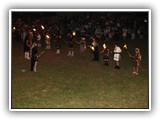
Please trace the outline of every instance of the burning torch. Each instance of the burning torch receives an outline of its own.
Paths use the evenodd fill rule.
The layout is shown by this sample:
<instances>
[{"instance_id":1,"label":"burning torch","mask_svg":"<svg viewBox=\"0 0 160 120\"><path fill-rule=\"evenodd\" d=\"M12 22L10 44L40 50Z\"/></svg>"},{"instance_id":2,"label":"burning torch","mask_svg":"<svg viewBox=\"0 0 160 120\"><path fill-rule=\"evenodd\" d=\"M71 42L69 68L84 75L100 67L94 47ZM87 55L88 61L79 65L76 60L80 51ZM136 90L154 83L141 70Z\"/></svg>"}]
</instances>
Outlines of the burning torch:
<instances>
[{"instance_id":1,"label":"burning torch","mask_svg":"<svg viewBox=\"0 0 160 120\"><path fill-rule=\"evenodd\" d=\"M43 25L41 25L42 30L44 30L45 29Z\"/></svg>"},{"instance_id":2,"label":"burning torch","mask_svg":"<svg viewBox=\"0 0 160 120\"><path fill-rule=\"evenodd\" d=\"M36 32L36 30L37 29L33 28L33 31Z\"/></svg>"},{"instance_id":3,"label":"burning torch","mask_svg":"<svg viewBox=\"0 0 160 120\"><path fill-rule=\"evenodd\" d=\"M76 32L74 30L72 33L73 36L76 36Z\"/></svg>"},{"instance_id":4,"label":"burning torch","mask_svg":"<svg viewBox=\"0 0 160 120\"><path fill-rule=\"evenodd\" d=\"M49 39L51 37L48 35L46 35L46 38Z\"/></svg>"},{"instance_id":5,"label":"burning torch","mask_svg":"<svg viewBox=\"0 0 160 120\"><path fill-rule=\"evenodd\" d=\"M96 51L95 50L94 46L90 46L92 45L89 46L92 51Z\"/></svg>"},{"instance_id":6,"label":"burning torch","mask_svg":"<svg viewBox=\"0 0 160 120\"><path fill-rule=\"evenodd\" d=\"M102 53L106 50L107 46L104 42L103 46L103 50L99 53Z\"/></svg>"},{"instance_id":7,"label":"burning torch","mask_svg":"<svg viewBox=\"0 0 160 120\"><path fill-rule=\"evenodd\" d=\"M125 43L123 47L125 49L129 56L130 56L132 55L128 52L127 45Z\"/></svg>"},{"instance_id":8,"label":"burning torch","mask_svg":"<svg viewBox=\"0 0 160 120\"><path fill-rule=\"evenodd\" d=\"M103 46L104 51L107 47L105 43L104 42Z\"/></svg>"}]
</instances>

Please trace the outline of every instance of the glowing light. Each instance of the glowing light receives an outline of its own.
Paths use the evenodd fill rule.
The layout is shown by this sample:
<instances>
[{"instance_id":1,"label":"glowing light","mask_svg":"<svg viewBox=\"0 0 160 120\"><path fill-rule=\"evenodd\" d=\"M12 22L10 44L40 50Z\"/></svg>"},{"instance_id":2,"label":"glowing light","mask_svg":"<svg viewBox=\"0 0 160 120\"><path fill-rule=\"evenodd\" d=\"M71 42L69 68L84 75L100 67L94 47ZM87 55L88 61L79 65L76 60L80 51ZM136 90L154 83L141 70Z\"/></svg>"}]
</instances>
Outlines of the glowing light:
<instances>
[{"instance_id":1,"label":"glowing light","mask_svg":"<svg viewBox=\"0 0 160 120\"><path fill-rule=\"evenodd\" d=\"M145 20L144 18L144 22L147 22L146 18Z\"/></svg>"},{"instance_id":2,"label":"glowing light","mask_svg":"<svg viewBox=\"0 0 160 120\"><path fill-rule=\"evenodd\" d=\"M44 30L45 29L43 25L41 25L42 30Z\"/></svg>"},{"instance_id":3,"label":"glowing light","mask_svg":"<svg viewBox=\"0 0 160 120\"><path fill-rule=\"evenodd\" d=\"M85 41L85 38L83 36L82 40Z\"/></svg>"},{"instance_id":4,"label":"glowing light","mask_svg":"<svg viewBox=\"0 0 160 120\"><path fill-rule=\"evenodd\" d=\"M33 27L33 31L36 31L35 27L34 29Z\"/></svg>"},{"instance_id":5,"label":"glowing light","mask_svg":"<svg viewBox=\"0 0 160 120\"><path fill-rule=\"evenodd\" d=\"M50 38L49 35L45 35L47 36L45 37L49 39Z\"/></svg>"},{"instance_id":6,"label":"glowing light","mask_svg":"<svg viewBox=\"0 0 160 120\"><path fill-rule=\"evenodd\" d=\"M76 32L74 30L72 33L73 36L76 36Z\"/></svg>"},{"instance_id":7,"label":"glowing light","mask_svg":"<svg viewBox=\"0 0 160 120\"><path fill-rule=\"evenodd\" d=\"M96 49L92 46L89 47L94 51Z\"/></svg>"},{"instance_id":8,"label":"glowing light","mask_svg":"<svg viewBox=\"0 0 160 120\"><path fill-rule=\"evenodd\" d=\"M16 27L13 27L13 30L16 30Z\"/></svg>"},{"instance_id":9,"label":"glowing light","mask_svg":"<svg viewBox=\"0 0 160 120\"><path fill-rule=\"evenodd\" d=\"M106 46L107 47L105 43L103 45L104 50L105 48L106 50Z\"/></svg>"},{"instance_id":10,"label":"glowing light","mask_svg":"<svg viewBox=\"0 0 160 120\"><path fill-rule=\"evenodd\" d=\"M122 47L126 49L127 49L127 45L126 44Z\"/></svg>"}]
</instances>

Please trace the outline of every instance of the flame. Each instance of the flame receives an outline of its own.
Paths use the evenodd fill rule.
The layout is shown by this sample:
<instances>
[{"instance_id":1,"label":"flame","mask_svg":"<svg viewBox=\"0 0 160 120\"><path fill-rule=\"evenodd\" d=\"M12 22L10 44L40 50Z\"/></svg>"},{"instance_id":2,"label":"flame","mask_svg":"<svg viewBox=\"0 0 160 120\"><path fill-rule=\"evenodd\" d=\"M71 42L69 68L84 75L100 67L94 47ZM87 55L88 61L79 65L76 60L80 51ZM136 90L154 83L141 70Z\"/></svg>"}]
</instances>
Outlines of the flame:
<instances>
[{"instance_id":1,"label":"flame","mask_svg":"<svg viewBox=\"0 0 160 120\"><path fill-rule=\"evenodd\" d=\"M104 50L105 48L106 50L106 46L107 47L105 43L103 45Z\"/></svg>"},{"instance_id":2,"label":"flame","mask_svg":"<svg viewBox=\"0 0 160 120\"><path fill-rule=\"evenodd\" d=\"M41 25L42 30L44 30L45 29L43 25Z\"/></svg>"},{"instance_id":3,"label":"flame","mask_svg":"<svg viewBox=\"0 0 160 120\"><path fill-rule=\"evenodd\" d=\"M45 37L49 39L50 38L49 35L45 35L47 36Z\"/></svg>"},{"instance_id":4,"label":"flame","mask_svg":"<svg viewBox=\"0 0 160 120\"><path fill-rule=\"evenodd\" d=\"M74 30L72 33L73 36L76 36L76 32Z\"/></svg>"},{"instance_id":5,"label":"flame","mask_svg":"<svg viewBox=\"0 0 160 120\"><path fill-rule=\"evenodd\" d=\"M83 40L85 40L84 36L82 39Z\"/></svg>"},{"instance_id":6,"label":"flame","mask_svg":"<svg viewBox=\"0 0 160 120\"><path fill-rule=\"evenodd\" d=\"M36 31L35 27L34 29L33 27L33 31Z\"/></svg>"},{"instance_id":7,"label":"flame","mask_svg":"<svg viewBox=\"0 0 160 120\"><path fill-rule=\"evenodd\" d=\"M92 46L89 47L94 51L96 49Z\"/></svg>"},{"instance_id":8,"label":"flame","mask_svg":"<svg viewBox=\"0 0 160 120\"><path fill-rule=\"evenodd\" d=\"M13 27L13 30L16 30L16 27Z\"/></svg>"},{"instance_id":9,"label":"flame","mask_svg":"<svg viewBox=\"0 0 160 120\"><path fill-rule=\"evenodd\" d=\"M127 45L126 44L122 47L126 49L127 49Z\"/></svg>"}]
</instances>

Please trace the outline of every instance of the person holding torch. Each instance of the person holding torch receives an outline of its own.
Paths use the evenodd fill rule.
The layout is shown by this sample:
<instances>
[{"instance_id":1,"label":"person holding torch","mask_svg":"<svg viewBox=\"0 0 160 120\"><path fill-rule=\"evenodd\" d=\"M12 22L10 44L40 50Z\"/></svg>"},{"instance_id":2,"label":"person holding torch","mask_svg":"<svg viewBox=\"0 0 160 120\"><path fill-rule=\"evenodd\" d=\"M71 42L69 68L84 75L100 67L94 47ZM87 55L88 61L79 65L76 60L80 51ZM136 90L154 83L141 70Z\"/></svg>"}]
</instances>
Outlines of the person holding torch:
<instances>
[{"instance_id":1,"label":"person holding torch","mask_svg":"<svg viewBox=\"0 0 160 120\"><path fill-rule=\"evenodd\" d=\"M45 43L46 41L46 49L49 49L47 50L51 49L51 45L50 44L51 37L49 33L47 33L45 37L46 38Z\"/></svg>"},{"instance_id":2,"label":"person holding torch","mask_svg":"<svg viewBox=\"0 0 160 120\"><path fill-rule=\"evenodd\" d=\"M69 33L68 36L69 34L69 41L66 41L64 42L68 43L69 50L67 56L72 56L73 58L74 54L74 48L73 50L75 40L76 32L72 32L72 34Z\"/></svg>"},{"instance_id":3,"label":"person holding torch","mask_svg":"<svg viewBox=\"0 0 160 120\"><path fill-rule=\"evenodd\" d=\"M93 45L89 47L92 49L93 57L92 61L99 61L99 55L98 44L95 38L92 38L92 42L93 40L92 44Z\"/></svg>"},{"instance_id":4,"label":"person holding torch","mask_svg":"<svg viewBox=\"0 0 160 120\"><path fill-rule=\"evenodd\" d=\"M103 50L99 53L104 53L103 57L104 65L108 66L109 64L109 57L110 51L106 44L104 42L103 46Z\"/></svg>"},{"instance_id":5,"label":"person holding torch","mask_svg":"<svg viewBox=\"0 0 160 120\"><path fill-rule=\"evenodd\" d=\"M141 55L140 50L139 48L135 48L135 53L133 57L130 53L127 54L132 58L133 58L134 62L133 60L133 73L134 75L138 75L140 66L141 59Z\"/></svg>"}]
</instances>

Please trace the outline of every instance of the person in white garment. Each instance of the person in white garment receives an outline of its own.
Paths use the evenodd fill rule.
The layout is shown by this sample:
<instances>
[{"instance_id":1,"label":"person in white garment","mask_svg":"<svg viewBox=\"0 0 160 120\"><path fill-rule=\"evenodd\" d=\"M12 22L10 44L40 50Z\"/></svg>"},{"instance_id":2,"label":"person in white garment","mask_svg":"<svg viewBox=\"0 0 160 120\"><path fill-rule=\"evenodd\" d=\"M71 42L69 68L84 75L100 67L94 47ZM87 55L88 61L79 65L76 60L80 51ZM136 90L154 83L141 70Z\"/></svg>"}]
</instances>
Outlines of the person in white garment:
<instances>
[{"instance_id":1,"label":"person in white garment","mask_svg":"<svg viewBox=\"0 0 160 120\"><path fill-rule=\"evenodd\" d=\"M121 53L122 51L120 47L116 44L115 43L114 50L114 55L113 59L116 63L115 67L113 68L117 69L120 69L120 65Z\"/></svg>"}]
</instances>

